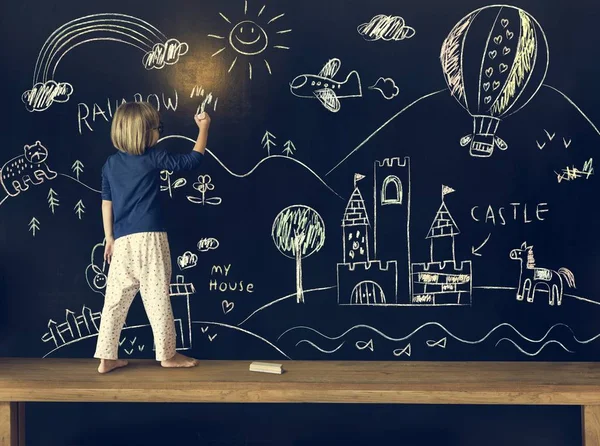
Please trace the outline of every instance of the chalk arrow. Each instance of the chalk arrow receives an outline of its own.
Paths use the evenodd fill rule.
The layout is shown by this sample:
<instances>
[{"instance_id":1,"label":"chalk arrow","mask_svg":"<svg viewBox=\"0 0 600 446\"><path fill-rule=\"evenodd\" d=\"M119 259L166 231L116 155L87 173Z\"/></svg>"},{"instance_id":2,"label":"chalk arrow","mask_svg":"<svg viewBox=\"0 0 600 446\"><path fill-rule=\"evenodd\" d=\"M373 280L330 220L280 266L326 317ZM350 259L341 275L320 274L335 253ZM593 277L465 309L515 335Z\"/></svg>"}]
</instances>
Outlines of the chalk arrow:
<instances>
[{"instance_id":1,"label":"chalk arrow","mask_svg":"<svg viewBox=\"0 0 600 446\"><path fill-rule=\"evenodd\" d=\"M491 233L490 233L481 245L477 248L476 248L472 246L472 254L476 256L483 256L478 251L486 244L491 236Z\"/></svg>"}]
</instances>

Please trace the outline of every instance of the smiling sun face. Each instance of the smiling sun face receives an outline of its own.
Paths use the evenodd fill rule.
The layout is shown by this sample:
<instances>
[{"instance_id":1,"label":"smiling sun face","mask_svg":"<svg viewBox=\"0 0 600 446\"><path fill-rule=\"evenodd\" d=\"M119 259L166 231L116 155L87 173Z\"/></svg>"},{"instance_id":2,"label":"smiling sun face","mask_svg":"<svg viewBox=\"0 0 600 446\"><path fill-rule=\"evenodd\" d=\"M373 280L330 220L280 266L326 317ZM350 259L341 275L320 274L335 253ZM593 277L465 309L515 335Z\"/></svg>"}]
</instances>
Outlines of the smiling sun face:
<instances>
[{"instance_id":1,"label":"smiling sun face","mask_svg":"<svg viewBox=\"0 0 600 446\"><path fill-rule=\"evenodd\" d=\"M234 50L236 54L227 72L231 72L240 56L255 58L260 54L264 53L271 48L289 50L289 46L277 45L270 46L270 41L268 31L269 26L281 18L286 14L280 14L275 16L263 24L258 24L266 6L262 6L255 19L251 20L246 19L240 21L234 25L231 20L222 13L219 13L222 18L232 26L229 35L228 39L224 36L209 34L209 37L228 41L230 48ZM273 74L271 68L266 56L263 55L262 58L269 74ZM252 80L253 67L252 60L248 61L249 76ZM290 33L292 29L285 29L273 32L278 35ZM224 46L214 53L211 57L215 56L226 50L229 46ZM248 0L244 1L244 16L248 15Z\"/></svg>"},{"instance_id":2,"label":"smiling sun face","mask_svg":"<svg viewBox=\"0 0 600 446\"><path fill-rule=\"evenodd\" d=\"M232 48L240 54L250 56L257 55L264 51L268 46L268 37L265 30L259 25L252 21L246 20L234 26L230 33L229 42Z\"/></svg>"}]
</instances>

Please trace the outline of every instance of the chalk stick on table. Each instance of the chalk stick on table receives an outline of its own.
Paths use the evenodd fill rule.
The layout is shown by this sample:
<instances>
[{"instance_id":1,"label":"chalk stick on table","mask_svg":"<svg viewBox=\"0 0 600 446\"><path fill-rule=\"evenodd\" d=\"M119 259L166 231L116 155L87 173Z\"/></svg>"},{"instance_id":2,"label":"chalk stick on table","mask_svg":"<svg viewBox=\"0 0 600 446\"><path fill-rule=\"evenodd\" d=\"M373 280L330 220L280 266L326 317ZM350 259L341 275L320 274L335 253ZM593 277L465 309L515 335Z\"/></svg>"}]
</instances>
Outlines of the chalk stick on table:
<instances>
[{"instance_id":1,"label":"chalk stick on table","mask_svg":"<svg viewBox=\"0 0 600 446\"><path fill-rule=\"evenodd\" d=\"M250 365L249 369L250 371L266 373L281 374L284 372L282 365L283 364L269 363L253 361Z\"/></svg>"}]
</instances>

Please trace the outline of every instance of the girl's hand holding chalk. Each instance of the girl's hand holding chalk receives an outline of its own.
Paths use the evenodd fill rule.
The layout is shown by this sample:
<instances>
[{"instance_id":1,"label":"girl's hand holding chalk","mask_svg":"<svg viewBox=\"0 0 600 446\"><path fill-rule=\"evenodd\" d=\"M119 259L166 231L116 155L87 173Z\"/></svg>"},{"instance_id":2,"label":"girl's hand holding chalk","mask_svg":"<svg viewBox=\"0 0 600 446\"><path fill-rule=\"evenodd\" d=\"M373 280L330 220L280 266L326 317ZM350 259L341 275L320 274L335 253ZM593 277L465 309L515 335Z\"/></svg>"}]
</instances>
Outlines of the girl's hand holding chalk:
<instances>
[{"instance_id":1,"label":"girl's hand holding chalk","mask_svg":"<svg viewBox=\"0 0 600 446\"><path fill-rule=\"evenodd\" d=\"M200 153L204 154L206 147L207 140L211 119L208 113L203 111L194 115L194 119L199 129L197 140L193 150Z\"/></svg>"},{"instance_id":2,"label":"girl's hand holding chalk","mask_svg":"<svg viewBox=\"0 0 600 446\"><path fill-rule=\"evenodd\" d=\"M194 119L200 130L208 130L209 127L211 122L211 118L207 112L202 112L196 115L195 114Z\"/></svg>"}]
</instances>

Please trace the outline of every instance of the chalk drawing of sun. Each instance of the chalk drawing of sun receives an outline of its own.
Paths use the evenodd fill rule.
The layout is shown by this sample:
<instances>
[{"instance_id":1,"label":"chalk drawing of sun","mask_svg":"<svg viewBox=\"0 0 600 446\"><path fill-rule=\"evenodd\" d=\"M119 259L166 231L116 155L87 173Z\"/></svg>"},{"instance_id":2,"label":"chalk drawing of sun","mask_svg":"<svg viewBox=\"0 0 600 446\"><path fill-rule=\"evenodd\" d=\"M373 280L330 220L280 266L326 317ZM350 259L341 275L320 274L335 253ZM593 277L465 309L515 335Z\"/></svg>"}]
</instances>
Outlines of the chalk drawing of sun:
<instances>
[{"instance_id":1,"label":"chalk drawing of sun","mask_svg":"<svg viewBox=\"0 0 600 446\"><path fill-rule=\"evenodd\" d=\"M263 16L267 5L262 6L256 17L249 17L248 12L248 0L244 0L244 18L235 24L226 16L220 12L219 14L231 27L228 36L221 35L209 34L208 37L225 41L225 46L216 51L211 57L215 56L230 48L234 51L234 57L229 68L228 72L231 72L240 57L249 58L248 62L249 78L252 79L253 71L253 63L257 59L261 59L260 64L264 63L269 74L272 74L271 67L264 53L270 48L271 41L275 39L266 31L270 27L277 26L278 24L272 25L277 21L286 15L283 13L277 15L269 19ZM283 29L274 31L275 37L289 33L293 30L290 29ZM289 46L277 45L271 45L272 48L283 50L289 50Z\"/></svg>"}]
</instances>

